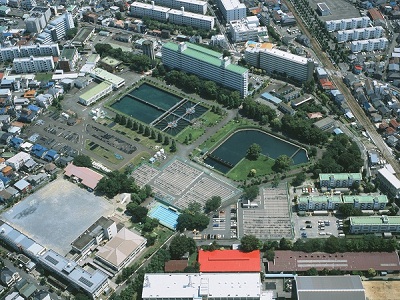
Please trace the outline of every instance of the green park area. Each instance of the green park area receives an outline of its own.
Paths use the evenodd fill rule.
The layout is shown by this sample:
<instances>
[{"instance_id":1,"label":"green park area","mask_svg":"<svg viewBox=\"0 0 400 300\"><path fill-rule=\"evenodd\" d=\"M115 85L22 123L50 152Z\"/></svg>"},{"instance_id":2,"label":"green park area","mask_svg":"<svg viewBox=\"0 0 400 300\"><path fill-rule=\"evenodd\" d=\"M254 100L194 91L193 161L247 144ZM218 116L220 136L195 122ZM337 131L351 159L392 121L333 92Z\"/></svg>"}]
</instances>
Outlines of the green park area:
<instances>
[{"instance_id":1,"label":"green park area","mask_svg":"<svg viewBox=\"0 0 400 300\"><path fill-rule=\"evenodd\" d=\"M110 163L117 164L121 162L121 160L117 159L114 153L103 147L91 141L87 140L85 142L85 149L91 151L98 156L102 157L110 162Z\"/></svg>"},{"instance_id":2,"label":"green park area","mask_svg":"<svg viewBox=\"0 0 400 300\"><path fill-rule=\"evenodd\" d=\"M53 75L52 73L37 73L35 76L35 80L42 82L46 82L51 80Z\"/></svg>"},{"instance_id":3,"label":"green park area","mask_svg":"<svg viewBox=\"0 0 400 300\"><path fill-rule=\"evenodd\" d=\"M264 155L260 155L256 160L251 160L247 158L243 158L234 168L227 173L227 177L231 179L236 181L240 181L248 179L250 174L253 169L256 172L249 177L255 177L268 175L273 173L272 167L274 164L275 160Z\"/></svg>"}]
</instances>

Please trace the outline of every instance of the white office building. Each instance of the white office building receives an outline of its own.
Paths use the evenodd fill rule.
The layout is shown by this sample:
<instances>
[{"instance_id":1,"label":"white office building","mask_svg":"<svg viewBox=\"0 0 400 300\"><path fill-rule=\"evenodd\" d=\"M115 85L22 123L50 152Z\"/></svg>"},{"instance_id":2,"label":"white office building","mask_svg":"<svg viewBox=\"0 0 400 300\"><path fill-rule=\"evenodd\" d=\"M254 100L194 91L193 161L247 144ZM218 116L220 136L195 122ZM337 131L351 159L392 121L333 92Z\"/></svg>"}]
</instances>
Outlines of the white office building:
<instances>
[{"instance_id":1,"label":"white office building","mask_svg":"<svg viewBox=\"0 0 400 300\"><path fill-rule=\"evenodd\" d=\"M354 29L341 31L338 31L336 35L338 43L347 42L347 41L366 40L370 39L381 38L383 35L384 31L383 27L379 26L375 26L377 27L371 27Z\"/></svg>"},{"instance_id":2,"label":"white office building","mask_svg":"<svg viewBox=\"0 0 400 300\"><path fill-rule=\"evenodd\" d=\"M301 82L305 82L312 79L314 70L314 63L312 60L287 52L276 49L249 48L246 49L245 56L246 61L251 65L257 68L260 68L264 70L269 74L275 73L284 74L288 77Z\"/></svg>"},{"instance_id":3,"label":"white office building","mask_svg":"<svg viewBox=\"0 0 400 300\"><path fill-rule=\"evenodd\" d=\"M259 19L255 16L250 16L252 17L247 17L240 20L231 21L229 24L229 30L233 42L242 42L252 40L257 41L259 37L263 37L268 36L268 32L267 27L263 26L260 27Z\"/></svg>"},{"instance_id":4,"label":"white office building","mask_svg":"<svg viewBox=\"0 0 400 300\"><path fill-rule=\"evenodd\" d=\"M181 10L170 9L168 13L168 19L170 23L180 25L184 25L207 30L211 30L214 26L214 21L215 23L214 17L188 12L185 11L183 6Z\"/></svg>"},{"instance_id":5,"label":"white office building","mask_svg":"<svg viewBox=\"0 0 400 300\"><path fill-rule=\"evenodd\" d=\"M391 172L386 168L382 168L378 170L377 175L377 179L379 180L380 184L380 189L385 192L389 194L392 197L396 198L400 198L400 180Z\"/></svg>"},{"instance_id":6,"label":"white office building","mask_svg":"<svg viewBox=\"0 0 400 300\"><path fill-rule=\"evenodd\" d=\"M264 290L261 281L259 273L174 273L170 274L166 273L160 273L156 274L145 274L143 283L142 300L186 300L190 299L231 300L241 300L245 299L250 300L273 300L273 292Z\"/></svg>"},{"instance_id":7,"label":"white office building","mask_svg":"<svg viewBox=\"0 0 400 300\"><path fill-rule=\"evenodd\" d=\"M21 58L14 58L13 63L13 69L14 69L16 73L33 73L46 72L53 71L55 66L54 64L53 57L51 56L36 57L30 56L31 57Z\"/></svg>"},{"instance_id":8,"label":"white office building","mask_svg":"<svg viewBox=\"0 0 400 300\"><path fill-rule=\"evenodd\" d=\"M72 14L67 12L62 15L51 21L49 23L43 31L43 32L38 35L36 41L42 44L47 44L58 41L65 37L68 30L75 27L73 19Z\"/></svg>"},{"instance_id":9,"label":"white office building","mask_svg":"<svg viewBox=\"0 0 400 300\"><path fill-rule=\"evenodd\" d=\"M207 11L207 2L205 1L193 0L154 0L155 4L175 9L180 9L183 7L186 11L205 15Z\"/></svg>"},{"instance_id":10,"label":"white office building","mask_svg":"<svg viewBox=\"0 0 400 300\"><path fill-rule=\"evenodd\" d=\"M400 232L400 216L385 216L354 217L350 217L350 233L356 234L375 233L386 233L384 232L396 233Z\"/></svg>"},{"instance_id":11,"label":"white office building","mask_svg":"<svg viewBox=\"0 0 400 300\"><path fill-rule=\"evenodd\" d=\"M360 40L351 42L351 52L354 53L365 52L369 52L379 50L385 50L388 46L388 39L386 38L376 38L378 39Z\"/></svg>"},{"instance_id":12,"label":"white office building","mask_svg":"<svg viewBox=\"0 0 400 300\"><path fill-rule=\"evenodd\" d=\"M159 6L154 5L154 1L153 0L151 4L149 4L138 2L133 2L130 7L131 7L131 14L136 17L142 17L140 18L146 17L157 20L161 21L166 22L168 18L168 12L170 8Z\"/></svg>"},{"instance_id":13,"label":"white office building","mask_svg":"<svg viewBox=\"0 0 400 300\"><path fill-rule=\"evenodd\" d=\"M162 60L163 64L172 69L177 69L194 74L203 78L208 79L227 87L239 91L242 98L248 95L248 69L242 67L231 63L230 59L227 57L223 58L223 54L191 43L182 43L178 44L172 43L165 43L162 48Z\"/></svg>"},{"instance_id":14,"label":"white office building","mask_svg":"<svg viewBox=\"0 0 400 300\"><path fill-rule=\"evenodd\" d=\"M59 56L60 52L58 44L45 44L47 45L35 44L37 45L21 46L17 46L2 48L0 48L0 62L11 61L15 59L13 58L18 58L34 56L34 57L47 56Z\"/></svg>"},{"instance_id":15,"label":"white office building","mask_svg":"<svg viewBox=\"0 0 400 300\"><path fill-rule=\"evenodd\" d=\"M326 21L326 27L329 32L337 31L342 30L346 30L360 28L364 28L368 27L371 21L370 21L369 17L364 16L366 17L351 18L347 19L334 20Z\"/></svg>"},{"instance_id":16,"label":"white office building","mask_svg":"<svg viewBox=\"0 0 400 300\"><path fill-rule=\"evenodd\" d=\"M103 97L108 95L109 94L113 91L113 87L111 83L105 82L101 82L101 83L82 94L79 98L79 102L87 106L95 102Z\"/></svg>"},{"instance_id":17,"label":"white office building","mask_svg":"<svg viewBox=\"0 0 400 300\"><path fill-rule=\"evenodd\" d=\"M235 20L239 20L246 17L247 16L245 4L240 2L239 0L217 0L217 6L220 10L224 19L225 19L226 23L228 23Z\"/></svg>"}]
</instances>

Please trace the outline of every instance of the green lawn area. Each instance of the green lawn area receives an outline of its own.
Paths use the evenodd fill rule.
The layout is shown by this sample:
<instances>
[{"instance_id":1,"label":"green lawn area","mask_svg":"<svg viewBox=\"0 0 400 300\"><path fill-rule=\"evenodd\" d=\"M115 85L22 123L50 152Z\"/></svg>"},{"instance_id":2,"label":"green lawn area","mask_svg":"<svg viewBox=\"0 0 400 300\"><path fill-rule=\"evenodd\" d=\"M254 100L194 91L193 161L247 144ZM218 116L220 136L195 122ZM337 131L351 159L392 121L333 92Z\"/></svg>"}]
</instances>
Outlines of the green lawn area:
<instances>
[{"instance_id":1,"label":"green lawn area","mask_svg":"<svg viewBox=\"0 0 400 300\"><path fill-rule=\"evenodd\" d=\"M201 120L203 120L203 123L208 127L209 127L213 126L220 122L223 118L222 116L214 113L209 110L202 116L201 115Z\"/></svg>"},{"instance_id":2,"label":"green lawn area","mask_svg":"<svg viewBox=\"0 0 400 300\"><path fill-rule=\"evenodd\" d=\"M40 81L48 81L52 79L53 74L51 73L37 73L35 76L35 80Z\"/></svg>"},{"instance_id":3,"label":"green lawn area","mask_svg":"<svg viewBox=\"0 0 400 300\"><path fill-rule=\"evenodd\" d=\"M272 167L274 163L274 159L268 158L261 154L257 160L251 160L244 158L232 169L227 173L227 177L234 180L239 181L249 179L248 175L251 169L256 169L256 176L262 176L267 175L272 173Z\"/></svg>"},{"instance_id":4,"label":"green lawn area","mask_svg":"<svg viewBox=\"0 0 400 300\"><path fill-rule=\"evenodd\" d=\"M115 157L114 153L103 147L95 143L88 140L86 140L85 143L85 149L91 151L97 155L102 157L114 164L117 164L121 162L121 160L119 160Z\"/></svg>"},{"instance_id":5,"label":"green lawn area","mask_svg":"<svg viewBox=\"0 0 400 300\"><path fill-rule=\"evenodd\" d=\"M192 139L189 143L193 142L199 138L205 131L205 129L201 127L199 128L195 128L192 126L188 126L182 131L181 131L177 137L177 140L178 142L183 144L187 136L189 139L189 135L192 134Z\"/></svg>"}]
</instances>

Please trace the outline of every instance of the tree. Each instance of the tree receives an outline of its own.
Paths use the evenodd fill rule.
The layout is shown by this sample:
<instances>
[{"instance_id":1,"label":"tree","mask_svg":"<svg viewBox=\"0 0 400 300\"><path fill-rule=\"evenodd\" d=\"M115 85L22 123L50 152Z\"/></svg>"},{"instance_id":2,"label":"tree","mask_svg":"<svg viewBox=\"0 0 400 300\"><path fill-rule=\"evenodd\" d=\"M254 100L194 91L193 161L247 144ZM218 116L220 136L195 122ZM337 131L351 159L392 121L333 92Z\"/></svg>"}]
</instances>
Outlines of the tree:
<instances>
[{"instance_id":1,"label":"tree","mask_svg":"<svg viewBox=\"0 0 400 300\"><path fill-rule=\"evenodd\" d=\"M115 13L115 17L117 20L121 20L122 19L122 15L121 12L117 12Z\"/></svg>"},{"instance_id":2,"label":"tree","mask_svg":"<svg viewBox=\"0 0 400 300\"><path fill-rule=\"evenodd\" d=\"M293 246L291 241L284 238L282 238L279 243L279 249L282 250L291 250Z\"/></svg>"},{"instance_id":3,"label":"tree","mask_svg":"<svg viewBox=\"0 0 400 300\"><path fill-rule=\"evenodd\" d=\"M318 272L316 268L312 267L314 268L311 268L304 273L305 276L318 276Z\"/></svg>"},{"instance_id":4,"label":"tree","mask_svg":"<svg viewBox=\"0 0 400 300\"><path fill-rule=\"evenodd\" d=\"M255 199L259 194L259 187L257 186L252 186L244 188L243 195L244 196L242 196L244 200L249 200L251 201Z\"/></svg>"},{"instance_id":5,"label":"tree","mask_svg":"<svg viewBox=\"0 0 400 300\"><path fill-rule=\"evenodd\" d=\"M139 134L142 134L144 132L144 128L143 124L139 124L138 131Z\"/></svg>"},{"instance_id":6,"label":"tree","mask_svg":"<svg viewBox=\"0 0 400 300\"><path fill-rule=\"evenodd\" d=\"M137 122L135 120L132 125L132 130L137 131L139 127Z\"/></svg>"},{"instance_id":7,"label":"tree","mask_svg":"<svg viewBox=\"0 0 400 300\"><path fill-rule=\"evenodd\" d=\"M377 273L375 269L373 268L369 268L368 271L368 277L373 277L377 275Z\"/></svg>"},{"instance_id":8,"label":"tree","mask_svg":"<svg viewBox=\"0 0 400 300\"><path fill-rule=\"evenodd\" d=\"M121 115L117 114L116 115L114 119L114 122L119 124L121 121Z\"/></svg>"},{"instance_id":9,"label":"tree","mask_svg":"<svg viewBox=\"0 0 400 300\"><path fill-rule=\"evenodd\" d=\"M74 165L80 167L88 167L88 168L92 167L92 161L90 157L85 155L78 155L74 158L73 163Z\"/></svg>"},{"instance_id":10,"label":"tree","mask_svg":"<svg viewBox=\"0 0 400 300\"><path fill-rule=\"evenodd\" d=\"M150 138L155 140L156 138L156 134L154 130L152 129L151 131Z\"/></svg>"},{"instance_id":11,"label":"tree","mask_svg":"<svg viewBox=\"0 0 400 300\"><path fill-rule=\"evenodd\" d=\"M214 196L212 197L206 201L204 208L206 213L213 212L211 211L216 211L221 205L222 200L220 196Z\"/></svg>"},{"instance_id":12,"label":"tree","mask_svg":"<svg viewBox=\"0 0 400 300\"><path fill-rule=\"evenodd\" d=\"M257 160L260 155L262 151L261 146L259 144L253 143L248 149L246 155L246 157L250 160Z\"/></svg>"},{"instance_id":13,"label":"tree","mask_svg":"<svg viewBox=\"0 0 400 300\"><path fill-rule=\"evenodd\" d=\"M149 127L146 126L144 130L144 134L142 134L146 137L150 136L150 131Z\"/></svg>"},{"instance_id":14,"label":"tree","mask_svg":"<svg viewBox=\"0 0 400 300\"><path fill-rule=\"evenodd\" d=\"M99 192L104 194L108 197L111 198L118 194L122 192L131 193L139 193L140 189L136 184L133 178L124 173L120 173L119 171L111 171L99 181L96 188Z\"/></svg>"},{"instance_id":15,"label":"tree","mask_svg":"<svg viewBox=\"0 0 400 300\"><path fill-rule=\"evenodd\" d=\"M132 217L133 211L139 206L137 205L141 202L137 203L136 201L132 201L130 202L126 205L126 209L130 216L131 215Z\"/></svg>"},{"instance_id":16,"label":"tree","mask_svg":"<svg viewBox=\"0 0 400 300\"><path fill-rule=\"evenodd\" d=\"M210 220L208 216L200 213L192 213L189 211L185 211L178 216L176 229L179 231L183 232L185 230L193 230L195 229L201 231L205 229L209 224Z\"/></svg>"},{"instance_id":17,"label":"tree","mask_svg":"<svg viewBox=\"0 0 400 300\"><path fill-rule=\"evenodd\" d=\"M170 137L166 136L165 136L163 145L164 144L165 145L169 145L170 143L169 138Z\"/></svg>"},{"instance_id":18,"label":"tree","mask_svg":"<svg viewBox=\"0 0 400 300\"><path fill-rule=\"evenodd\" d=\"M301 172L302 173L298 173L292 181L292 186L298 186L300 185L305 181L306 177L305 173Z\"/></svg>"},{"instance_id":19,"label":"tree","mask_svg":"<svg viewBox=\"0 0 400 300\"><path fill-rule=\"evenodd\" d=\"M127 121L126 117L123 115L122 114L120 121L120 123L118 124L125 126Z\"/></svg>"},{"instance_id":20,"label":"tree","mask_svg":"<svg viewBox=\"0 0 400 300\"><path fill-rule=\"evenodd\" d=\"M175 152L177 151L176 143L175 140L172 140L172 143L170 147L170 152L174 153Z\"/></svg>"},{"instance_id":21,"label":"tree","mask_svg":"<svg viewBox=\"0 0 400 300\"><path fill-rule=\"evenodd\" d=\"M132 126L133 122L132 124L132 119L130 118L127 119L126 127L130 129L131 129L133 125Z\"/></svg>"},{"instance_id":22,"label":"tree","mask_svg":"<svg viewBox=\"0 0 400 300\"><path fill-rule=\"evenodd\" d=\"M287 155L280 155L275 161L275 162L272 168L277 172L283 172L289 170L290 167L292 163L291 157L290 159Z\"/></svg>"},{"instance_id":23,"label":"tree","mask_svg":"<svg viewBox=\"0 0 400 300\"><path fill-rule=\"evenodd\" d=\"M163 137L161 133L159 132L157 136L157 141L158 143L162 143L163 141Z\"/></svg>"},{"instance_id":24,"label":"tree","mask_svg":"<svg viewBox=\"0 0 400 300\"><path fill-rule=\"evenodd\" d=\"M77 27L69 29L66 32L66 37L67 39L71 39L75 37L77 33L78 29Z\"/></svg>"},{"instance_id":25,"label":"tree","mask_svg":"<svg viewBox=\"0 0 400 300\"><path fill-rule=\"evenodd\" d=\"M147 216L148 210L146 207L140 206L138 206L131 212L133 221L137 223L145 221Z\"/></svg>"},{"instance_id":26,"label":"tree","mask_svg":"<svg viewBox=\"0 0 400 300\"><path fill-rule=\"evenodd\" d=\"M266 251L264 257L269 261L273 261L275 257L275 251L271 249L270 249Z\"/></svg>"},{"instance_id":27,"label":"tree","mask_svg":"<svg viewBox=\"0 0 400 300\"><path fill-rule=\"evenodd\" d=\"M174 237L171 241L169 248L170 255L172 259L179 259L186 253L193 254L196 250L196 244L193 238L187 237L184 235L179 235Z\"/></svg>"},{"instance_id":28,"label":"tree","mask_svg":"<svg viewBox=\"0 0 400 300\"><path fill-rule=\"evenodd\" d=\"M257 238L253 235L244 235L241 240L241 250L243 250L245 252L250 252L261 248L262 246L262 242Z\"/></svg>"}]
</instances>

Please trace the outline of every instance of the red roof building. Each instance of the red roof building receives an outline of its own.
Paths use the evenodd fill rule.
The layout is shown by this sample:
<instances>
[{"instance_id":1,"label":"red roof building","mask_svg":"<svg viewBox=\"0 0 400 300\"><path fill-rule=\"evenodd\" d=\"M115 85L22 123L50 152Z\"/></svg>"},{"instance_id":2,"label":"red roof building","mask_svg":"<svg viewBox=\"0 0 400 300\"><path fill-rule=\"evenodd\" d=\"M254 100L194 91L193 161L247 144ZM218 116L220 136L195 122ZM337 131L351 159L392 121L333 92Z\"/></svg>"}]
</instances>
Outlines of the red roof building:
<instances>
[{"instance_id":1,"label":"red roof building","mask_svg":"<svg viewBox=\"0 0 400 300\"><path fill-rule=\"evenodd\" d=\"M200 265L200 272L210 272L214 273L219 272L261 272L260 250L256 250L248 253L237 250L224 250L206 251L200 250L198 257L198 261Z\"/></svg>"},{"instance_id":2,"label":"red roof building","mask_svg":"<svg viewBox=\"0 0 400 300\"><path fill-rule=\"evenodd\" d=\"M369 15L373 21L380 20L384 20L384 17L380 11L376 8L371 8L373 9L369 9L368 12Z\"/></svg>"},{"instance_id":3,"label":"red roof building","mask_svg":"<svg viewBox=\"0 0 400 300\"><path fill-rule=\"evenodd\" d=\"M64 170L64 172L65 176L70 177L76 177L79 181L79 182L85 186L94 190L96 188L97 184L103 177L104 176L88 168L84 167L77 167L71 163L66 166Z\"/></svg>"}]
</instances>

